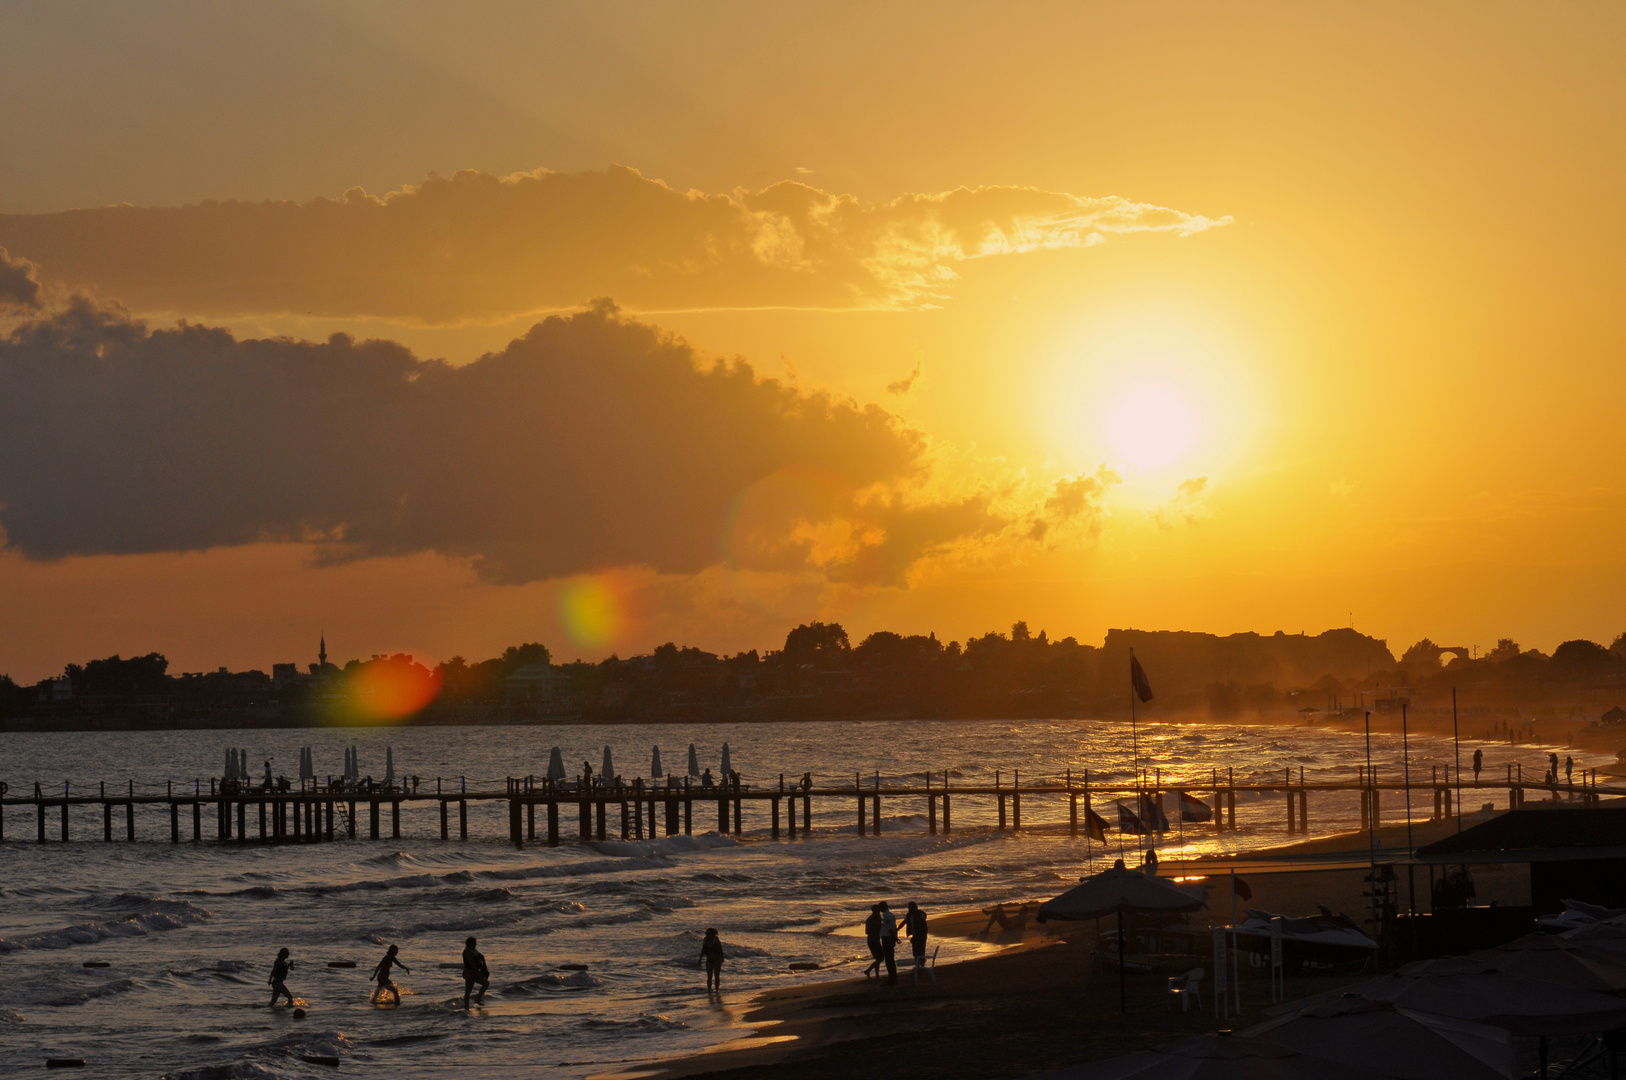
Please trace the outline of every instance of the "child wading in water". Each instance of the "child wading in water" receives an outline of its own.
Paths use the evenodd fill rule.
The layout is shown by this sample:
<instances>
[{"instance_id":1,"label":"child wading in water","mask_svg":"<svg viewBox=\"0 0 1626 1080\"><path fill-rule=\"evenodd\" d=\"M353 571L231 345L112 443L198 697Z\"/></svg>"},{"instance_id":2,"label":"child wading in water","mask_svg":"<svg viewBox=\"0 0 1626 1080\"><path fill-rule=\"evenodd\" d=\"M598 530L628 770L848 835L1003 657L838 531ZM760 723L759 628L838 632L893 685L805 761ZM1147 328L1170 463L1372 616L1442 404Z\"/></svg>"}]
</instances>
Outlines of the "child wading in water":
<instances>
[{"instance_id":1,"label":"child wading in water","mask_svg":"<svg viewBox=\"0 0 1626 1080\"><path fill-rule=\"evenodd\" d=\"M380 961L373 971L371 978L376 980L378 985L370 1000L377 1003L386 992L393 995L395 1004L399 1005L401 1001L400 992L390 977L392 966L398 965L410 975L410 968L398 959L399 947L391 944L386 954Z\"/></svg>"},{"instance_id":2,"label":"child wading in water","mask_svg":"<svg viewBox=\"0 0 1626 1080\"><path fill-rule=\"evenodd\" d=\"M724 955L717 928L707 928L700 954L706 970L707 986L708 992L720 992L720 978Z\"/></svg>"},{"instance_id":3,"label":"child wading in water","mask_svg":"<svg viewBox=\"0 0 1626 1080\"><path fill-rule=\"evenodd\" d=\"M279 997L286 996L288 1005L292 1006L294 1002L293 996L285 984L285 980L293 965L288 948L282 948L274 962L268 982L273 991L270 1003L271 1008L276 1006Z\"/></svg>"}]
</instances>

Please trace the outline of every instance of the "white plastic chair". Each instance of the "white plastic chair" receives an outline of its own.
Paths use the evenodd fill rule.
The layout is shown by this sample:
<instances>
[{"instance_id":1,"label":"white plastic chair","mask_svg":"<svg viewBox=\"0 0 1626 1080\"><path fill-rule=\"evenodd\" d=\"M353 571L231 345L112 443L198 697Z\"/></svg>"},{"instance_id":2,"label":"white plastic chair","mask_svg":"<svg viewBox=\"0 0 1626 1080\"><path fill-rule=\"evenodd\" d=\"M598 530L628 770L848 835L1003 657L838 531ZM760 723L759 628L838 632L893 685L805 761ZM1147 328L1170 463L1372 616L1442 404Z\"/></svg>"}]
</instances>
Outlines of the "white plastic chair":
<instances>
[{"instance_id":1,"label":"white plastic chair","mask_svg":"<svg viewBox=\"0 0 1626 1080\"><path fill-rule=\"evenodd\" d=\"M908 957L913 967L912 975L915 986L919 984L919 977L921 969L925 969L934 986L936 985L935 972L935 964L940 946L935 946L928 957Z\"/></svg>"},{"instance_id":2,"label":"white plastic chair","mask_svg":"<svg viewBox=\"0 0 1626 1080\"><path fill-rule=\"evenodd\" d=\"M1200 983L1206 973L1204 968L1193 968L1179 976L1168 977L1166 1005L1171 1009L1173 1000L1177 999L1181 1001L1183 1011L1189 1011L1192 997L1196 999L1198 1006L1203 1007L1200 991Z\"/></svg>"}]
</instances>

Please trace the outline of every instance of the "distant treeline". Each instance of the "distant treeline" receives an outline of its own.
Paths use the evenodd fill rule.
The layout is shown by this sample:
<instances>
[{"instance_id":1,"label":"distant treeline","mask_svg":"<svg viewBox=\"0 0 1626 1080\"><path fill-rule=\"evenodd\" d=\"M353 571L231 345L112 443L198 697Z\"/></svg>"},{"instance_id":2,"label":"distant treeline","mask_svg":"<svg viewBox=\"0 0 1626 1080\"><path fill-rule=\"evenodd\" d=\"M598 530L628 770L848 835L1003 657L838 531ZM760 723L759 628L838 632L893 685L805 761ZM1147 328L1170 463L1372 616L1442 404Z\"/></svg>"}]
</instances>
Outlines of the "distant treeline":
<instances>
[{"instance_id":1,"label":"distant treeline","mask_svg":"<svg viewBox=\"0 0 1626 1080\"><path fill-rule=\"evenodd\" d=\"M1421 640L1396 659L1384 641L1344 628L1310 636L1111 630L1100 647L1032 632L1026 622L962 642L879 630L853 645L840 623L811 622L790 630L780 650L721 655L669 642L644 655L555 665L546 645L526 642L478 663L455 656L431 669L403 653L333 665L276 665L271 676L259 671L169 675L167 659L158 653L69 664L60 677L23 687L0 675L0 716L50 718L119 713L155 723L167 718L284 719L317 715L331 721L419 718L449 722L569 716L603 720L858 717L1056 717L1113 714L1128 709L1130 650L1147 669L1156 696L1146 712L1201 712L1219 718L1287 712L1332 711L1404 700L1433 705L1452 688L1494 692L1498 701L1518 705L1558 691L1609 695L1626 682L1626 634L1607 647L1585 640L1566 641L1550 657L1505 639L1480 656Z\"/></svg>"}]
</instances>

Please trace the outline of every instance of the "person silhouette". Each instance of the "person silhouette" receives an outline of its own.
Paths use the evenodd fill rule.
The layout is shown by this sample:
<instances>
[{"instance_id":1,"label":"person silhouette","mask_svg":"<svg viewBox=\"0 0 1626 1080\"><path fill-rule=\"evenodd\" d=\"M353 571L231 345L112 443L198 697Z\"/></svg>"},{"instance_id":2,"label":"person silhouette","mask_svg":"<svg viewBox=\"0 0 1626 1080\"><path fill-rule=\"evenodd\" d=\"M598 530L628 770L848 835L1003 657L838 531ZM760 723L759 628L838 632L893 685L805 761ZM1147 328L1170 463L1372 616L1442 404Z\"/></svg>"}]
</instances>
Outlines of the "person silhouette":
<instances>
[{"instance_id":1,"label":"person silhouette","mask_svg":"<svg viewBox=\"0 0 1626 1080\"><path fill-rule=\"evenodd\" d=\"M920 973L925 964L928 935L927 919L924 911L920 909L915 901L909 901L903 923L905 932L910 941L913 964L913 980L918 985Z\"/></svg>"},{"instance_id":2,"label":"person silhouette","mask_svg":"<svg viewBox=\"0 0 1626 1080\"><path fill-rule=\"evenodd\" d=\"M700 956L705 968L708 993L720 993L720 978L724 955L717 929L712 927L706 930L701 949Z\"/></svg>"},{"instance_id":3,"label":"person silhouette","mask_svg":"<svg viewBox=\"0 0 1626 1080\"><path fill-rule=\"evenodd\" d=\"M377 1002L387 993L393 996L395 1005L400 1005L401 996L398 988L391 979L391 968L397 964L410 975L410 968L398 959L399 946L392 944L385 955L374 969L370 977L378 983L370 1001Z\"/></svg>"},{"instance_id":4,"label":"person silhouette","mask_svg":"<svg viewBox=\"0 0 1626 1080\"><path fill-rule=\"evenodd\" d=\"M472 936L466 939L465 948L462 955L463 973L465 984L464 1007L468 1010L470 1003L470 996L475 986L479 986L478 1002L482 1004L490 979L489 971L485 958L476 948L476 938Z\"/></svg>"},{"instance_id":5,"label":"person silhouette","mask_svg":"<svg viewBox=\"0 0 1626 1080\"><path fill-rule=\"evenodd\" d=\"M879 905L882 920L881 933L882 958L887 970L887 983L893 985L897 983L895 952L898 939L898 922L894 913L890 911L886 902L882 900Z\"/></svg>"},{"instance_id":6,"label":"person silhouette","mask_svg":"<svg viewBox=\"0 0 1626 1080\"><path fill-rule=\"evenodd\" d=\"M294 1005L294 997L285 985L285 980L293 965L288 948L282 948L278 954L267 982L273 988L269 1007L275 1007L279 997L286 996L288 1006Z\"/></svg>"},{"instance_id":7,"label":"person silhouette","mask_svg":"<svg viewBox=\"0 0 1626 1080\"><path fill-rule=\"evenodd\" d=\"M1481 749L1476 749L1473 756L1473 769L1476 787L1479 781L1479 775L1481 771L1483 763L1483 753Z\"/></svg>"},{"instance_id":8,"label":"person silhouette","mask_svg":"<svg viewBox=\"0 0 1626 1080\"><path fill-rule=\"evenodd\" d=\"M881 904L872 905L871 913L864 923L867 944L874 961L864 971L866 978L878 977L880 967L883 962L883 950L881 942L882 921Z\"/></svg>"}]
</instances>

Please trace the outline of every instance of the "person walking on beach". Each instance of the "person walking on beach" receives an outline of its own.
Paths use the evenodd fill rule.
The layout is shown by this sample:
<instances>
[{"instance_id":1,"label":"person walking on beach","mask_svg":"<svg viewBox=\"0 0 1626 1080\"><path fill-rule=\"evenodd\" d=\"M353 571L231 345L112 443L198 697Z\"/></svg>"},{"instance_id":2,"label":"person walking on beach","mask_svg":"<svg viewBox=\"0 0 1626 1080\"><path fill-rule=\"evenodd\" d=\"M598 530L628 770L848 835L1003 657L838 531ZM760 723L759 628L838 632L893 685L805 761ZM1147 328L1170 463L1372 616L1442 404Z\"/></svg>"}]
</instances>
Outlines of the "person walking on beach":
<instances>
[{"instance_id":1,"label":"person walking on beach","mask_svg":"<svg viewBox=\"0 0 1626 1080\"><path fill-rule=\"evenodd\" d=\"M1565 761L1565 773L1567 782L1573 783L1573 775L1574 761L1572 755L1567 755Z\"/></svg>"},{"instance_id":2,"label":"person walking on beach","mask_svg":"<svg viewBox=\"0 0 1626 1080\"><path fill-rule=\"evenodd\" d=\"M928 933L926 915L914 901L909 901L904 919L904 930L910 941L913 964L913 976L915 983L919 984L919 975L925 963Z\"/></svg>"},{"instance_id":3,"label":"person walking on beach","mask_svg":"<svg viewBox=\"0 0 1626 1080\"><path fill-rule=\"evenodd\" d=\"M707 928L701 948L700 956L705 968L708 993L720 993L720 979L724 955L717 928Z\"/></svg>"},{"instance_id":4,"label":"person walking on beach","mask_svg":"<svg viewBox=\"0 0 1626 1080\"><path fill-rule=\"evenodd\" d=\"M1482 749L1476 749L1473 756L1473 762L1474 782L1477 787L1479 783L1479 777L1483 763L1483 754Z\"/></svg>"},{"instance_id":5,"label":"person walking on beach","mask_svg":"<svg viewBox=\"0 0 1626 1080\"><path fill-rule=\"evenodd\" d=\"M478 1003L483 1004L484 996L489 985L490 977L485 957L477 949L475 936L467 938L462 956L463 976L465 983L464 1008L468 1010L470 1006L470 996L475 986L479 985Z\"/></svg>"},{"instance_id":6,"label":"person walking on beach","mask_svg":"<svg viewBox=\"0 0 1626 1080\"><path fill-rule=\"evenodd\" d=\"M385 955L374 969L370 977L377 982L377 986L370 1000L377 1004L385 993L392 995L397 1006L402 1002L399 990L391 978L391 968L397 964L410 975L410 968L398 959L399 946L392 944Z\"/></svg>"},{"instance_id":7,"label":"person walking on beach","mask_svg":"<svg viewBox=\"0 0 1626 1080\"><path fill-rule=\"evenodd\" d=\"M286 996L288 1006L294 1005L294 997L285 985L285 980L293 965L288 948L281 948L274 963L267 983L272 987L272 995L269 1005L275 1007L279 998Z\"/></svg>"},{"instance_id":8,"label":"person walking on beach","mask_svg":"<svg viewBox=\"0 0 1626 1080\"><path fill-rule=\"evenodd\" d=\"M866 939L873 961L864 971L866 978L878 977L880 967L883 961L883 951L881 941L882 924L881 903L872 905L871 913L865 923Z\"/></svg>"},{"instance_id":9,"label":"person walking on beach","mask_svg":"<svg viewBox=\"0 0 1626 1080\"><path fill-rule=\"evenodd\" d=\"M890 986L897 983L895 952L898 939L898 925L896 917L890 910L886 902L882 900L879 904L882 920L882 932L881 936L882 956L888 975L887 981Z\"/></svg>"}]
</instances>

